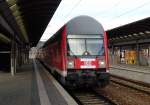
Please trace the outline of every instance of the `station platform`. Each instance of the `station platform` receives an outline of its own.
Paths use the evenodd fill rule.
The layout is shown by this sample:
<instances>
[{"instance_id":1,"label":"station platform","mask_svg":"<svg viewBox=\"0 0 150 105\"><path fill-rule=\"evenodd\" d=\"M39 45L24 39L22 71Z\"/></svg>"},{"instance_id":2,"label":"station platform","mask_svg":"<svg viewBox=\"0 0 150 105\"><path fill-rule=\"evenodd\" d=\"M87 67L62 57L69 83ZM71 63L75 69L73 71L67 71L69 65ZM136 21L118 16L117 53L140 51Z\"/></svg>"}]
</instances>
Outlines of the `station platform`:
<instances>
[{"instance_id":1,"label":"station platform","mask_svg":"<svg viewBox=\"0 0 150 105\"><path fill-rule=\"evenodd\" d=\"M119 76L130 79L137 81L146 83L150 84L150 67L146 66L131 65L125 64L114 64L116 65L111 65L110 68L110 72L111 74Z\"/></svg>"},{"instance_id":2,"label":"station platform","mask_svg":"<svg viewBox=\"0 0 150 105\"><path fill-rule=\"evenodd\" d=\"M49 72L44 69L43 67L38 61L34 60L31 64L25 65L24 65L20 68L15 76L11 76L11 74L10 73L0 72L0 105L77 105L77 104L72 98L59 84L49 73Z\"/></svg>"}]
</instances>

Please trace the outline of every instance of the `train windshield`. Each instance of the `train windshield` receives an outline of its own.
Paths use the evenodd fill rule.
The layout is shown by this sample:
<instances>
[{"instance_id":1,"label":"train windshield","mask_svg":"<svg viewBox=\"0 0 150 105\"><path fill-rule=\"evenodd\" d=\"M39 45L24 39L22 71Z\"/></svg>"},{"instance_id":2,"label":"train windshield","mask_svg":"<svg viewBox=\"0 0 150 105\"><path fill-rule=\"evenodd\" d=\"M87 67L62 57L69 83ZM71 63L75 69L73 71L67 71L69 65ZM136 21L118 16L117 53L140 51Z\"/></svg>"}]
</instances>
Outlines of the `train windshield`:
<instances>
[{"instance_id":1,"label":"train windshield","mask_svg":"<svg viewBox=\"0 0 150 105\"><path fill-rule=\"evenodd\" d=\"M67 42L68 55L72 56L76 56L89 55L99 56L104 55L104 50L103 37L101 37L97 35L99 37L86 37L84 34L84 37L80 37L82 36L78 37L77 36L75 37L68 37Z\"/></svg>"}]
</instances>

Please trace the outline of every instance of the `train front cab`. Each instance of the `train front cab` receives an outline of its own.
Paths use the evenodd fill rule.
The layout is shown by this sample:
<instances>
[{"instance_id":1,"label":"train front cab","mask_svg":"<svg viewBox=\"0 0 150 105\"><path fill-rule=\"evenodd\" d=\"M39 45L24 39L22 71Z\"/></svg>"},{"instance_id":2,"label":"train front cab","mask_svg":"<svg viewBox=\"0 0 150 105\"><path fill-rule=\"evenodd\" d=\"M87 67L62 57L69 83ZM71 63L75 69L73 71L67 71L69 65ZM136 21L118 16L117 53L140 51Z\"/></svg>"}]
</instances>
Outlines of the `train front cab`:
<instances>
[{"instance_id":1,"label":"train front cab","mask_svg":"<svg viewBox=\"0 0 150 105\"><path fill-rule=\"evenodd\" d=\"M104 35L97 35L92 34L88 35L67 35L66 41L67 47L67 69L67 75L66 79L69 83L69 84L81 86L82 85L87 85L94 86L96 85L104 87L105 86L109 83L108 63L107 58L107 49L105 44L106 44Z\"/></svg>"}]
</instances>

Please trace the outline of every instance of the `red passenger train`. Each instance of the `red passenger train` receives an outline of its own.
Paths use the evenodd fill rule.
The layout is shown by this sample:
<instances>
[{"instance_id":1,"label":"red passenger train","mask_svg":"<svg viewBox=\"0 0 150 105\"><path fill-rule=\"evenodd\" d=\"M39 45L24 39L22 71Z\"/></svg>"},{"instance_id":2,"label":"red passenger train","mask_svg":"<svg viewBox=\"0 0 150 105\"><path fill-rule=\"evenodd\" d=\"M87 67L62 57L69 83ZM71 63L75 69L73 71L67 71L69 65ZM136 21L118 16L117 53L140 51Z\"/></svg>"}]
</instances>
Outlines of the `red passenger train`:
<instances>
[{"instance_id":1,"label":"red passenger train","mask_svg":"<svg viewBox=\"0 0 150 105\"><path fill-rule=\"evenodd\" d=\"M53 73L56 73L60 76L58 76L63 84L68 85L77 85L75 86L84 85L94 85L96 84L101 86L105 86L109 83L108 62L108 57L107 40L107 36L101 24L99 23L94 19L88 16L79 16L75 18L74 18L67 23L46 42L42 49L43 49L44 53L44 57L42 61L50 68Z\"/></svg>"}]
</instances>

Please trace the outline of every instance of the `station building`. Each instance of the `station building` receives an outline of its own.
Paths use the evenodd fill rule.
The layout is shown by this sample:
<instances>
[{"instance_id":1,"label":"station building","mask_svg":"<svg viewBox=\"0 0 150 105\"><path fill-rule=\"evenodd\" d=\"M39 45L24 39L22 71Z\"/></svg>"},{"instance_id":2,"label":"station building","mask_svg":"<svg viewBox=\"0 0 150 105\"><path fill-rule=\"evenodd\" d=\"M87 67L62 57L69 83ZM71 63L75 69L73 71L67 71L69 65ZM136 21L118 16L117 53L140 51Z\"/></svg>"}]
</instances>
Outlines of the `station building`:
<instances>
[{"instance_id":1,"label":"station building","mask_svg":"<svg viewBox=\"0 0 150 105\"><path fill-rule=\"evenodd\" d=\"M110 30L107 31L109 39L109 57L110 65L119 64L140 65L138 66L150 66L150 18L145 18L147 19L140 20L123 26Z\"/></svg>"}]
</instances>

